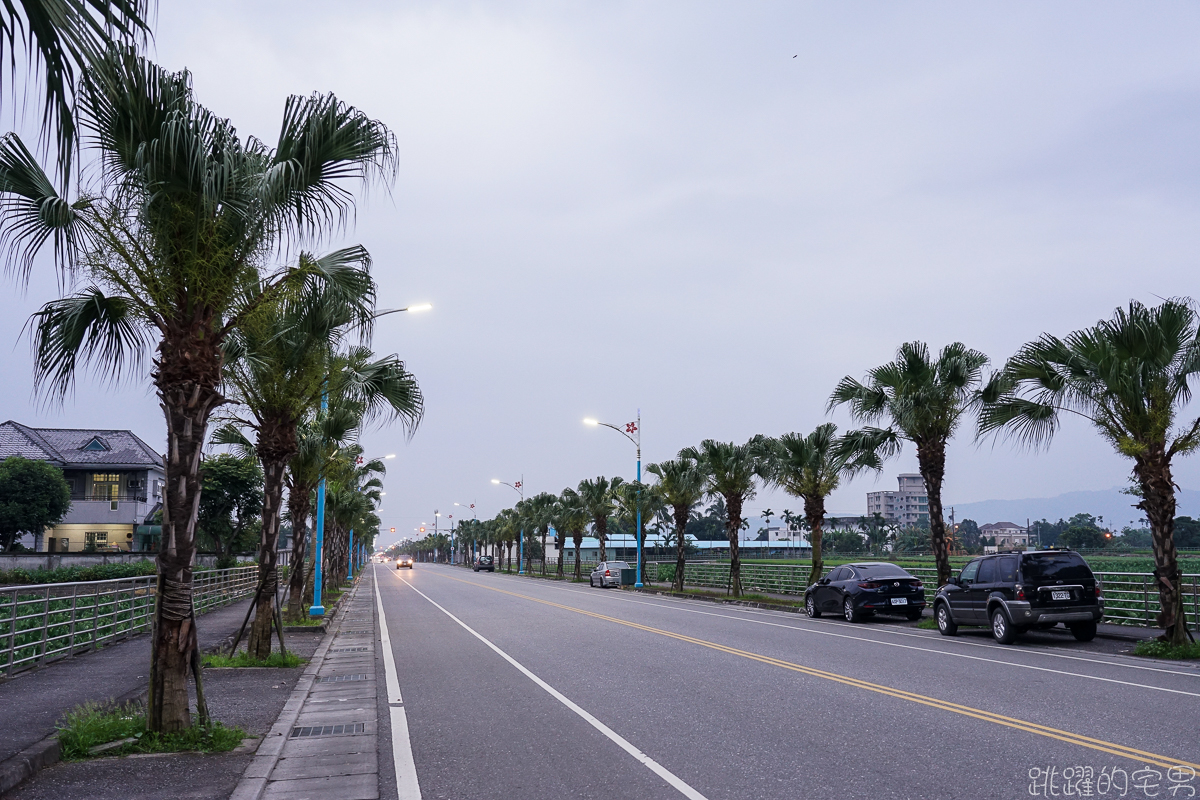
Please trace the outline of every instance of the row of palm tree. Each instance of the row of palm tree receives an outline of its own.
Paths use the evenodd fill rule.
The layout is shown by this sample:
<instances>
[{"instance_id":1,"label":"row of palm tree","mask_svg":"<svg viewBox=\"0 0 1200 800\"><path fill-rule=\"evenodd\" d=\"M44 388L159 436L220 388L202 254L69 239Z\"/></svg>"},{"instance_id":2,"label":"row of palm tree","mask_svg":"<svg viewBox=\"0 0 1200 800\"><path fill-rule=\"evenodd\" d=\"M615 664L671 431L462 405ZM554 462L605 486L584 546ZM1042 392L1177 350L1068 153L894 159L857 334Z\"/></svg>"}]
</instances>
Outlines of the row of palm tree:
<instances>
[{"instance_id":1,"label":"row of palm tree","mask_svg":"<svg viewBox=\"0 0 1200 800\"><path fill-rule=\"evenodd\" d=\"M878 471L908 443L914 447L929 501L929 534L940 585L950 578L949 551L942 502L947 445L963 424L972 422L976 438L998 435L1032 447L1048 446L1065 414L1089 421L1119 454L1132 460L1133 492L1150 523L1161 611L1159 621L1169 642L1182 643L1189 639L1173 535L1176 507L1172 460L1200 448L1200 418L1177 426L1177 418L1191 398L1191 383L1200 371L1200 317L1191 299L1172 299L1150 308L1134 301L1108 319L1062 338L1046 334L1027 344L989 376L984 373L989 357L956 341L933 355L924 342L903 343L892 361L868 371L863 379L845 376L831 392L826 411L844 408L861 427L839 435L835 424L823 423L807 434L789 433L776 438L759 435L742 444L707 440L647 469L658 481L650 486L599 477L554 495L540 495L471 528L478 542L506 544L522 532L544 531L545 519L556 530L561 554L568 535L573 538L576 555L575 579L580 579L579 547L588 524L599 543L599 558L604 561L609 518L630 519L639 505L646 520L662 514L677 548L675 588L684 588L686 524L703 498L722 499L730 558L730 592L742 594L739 543L744 507L760 487L772 486L802 500L812 548L811 583L823 574L822 539L826 499L843 482L866 470Z\"/></svg>"},{"instance_id":2,"label":"row of palm tree","mask_svg":"<svg viewBox=\"0 0 1200 800\"><path fill-rule=\"evenodd\" d=\"M368 330L374 297L362 250L351 249L320 258L306 252L349 221L355 203L347 181L391 180L395 171L395 139L385 126L329 94L287 99L277 142L271 147L253 137L240 138L232 124L195 101L189 73L165 70L118 43L83 64L73 91L75 115L96 177L88 184L61 192L18 135L0 136L0 241L8 269L26 277L40 252L49 249L68 293L45 304L31 319L37 387L64 398L81 368L91 367L111 381L121 381L147 362L167 422L166 478L148 706L150 730L170 732L190 726L186 674L199 669L191 586L202 457L211 417L234 397L256 435L255 450L270 473L261 547L268 592L281 493L288 476L280 466L298 457L302 414L263 381L256 358L281 356L288 342L335 329ZM277 375L304 376L297 395L311 403L321 369L298 353ZM321 298L338 298L337 313L319 314ZM300 329L283 320L300 318ZM318 428L329 421L317 414Z\"/></svg>"}]
</instances>

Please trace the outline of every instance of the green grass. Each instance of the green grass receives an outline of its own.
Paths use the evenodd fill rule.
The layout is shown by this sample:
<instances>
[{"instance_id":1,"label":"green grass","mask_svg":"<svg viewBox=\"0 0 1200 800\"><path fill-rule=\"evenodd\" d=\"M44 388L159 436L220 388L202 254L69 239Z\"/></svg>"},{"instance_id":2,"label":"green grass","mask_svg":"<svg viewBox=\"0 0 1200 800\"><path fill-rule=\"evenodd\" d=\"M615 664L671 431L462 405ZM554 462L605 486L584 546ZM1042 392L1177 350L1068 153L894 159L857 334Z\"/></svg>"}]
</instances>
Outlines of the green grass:
<instances>
[{"instance_id":1,"label":"green grass","mask_svg":"<svg viewBox=\"0 0 1200 800\"><path fill-rule=\"evenodd\" d=\"M300 666L308 661L291 652L272 652L267 659L261 661L253 658L245 651L240 650L233 656L222 654L206 654L203 658L204 666L215 668L236 668L253 667L292 668Z\"/></svg>"},{"instance_id":2,"label":"green grass","mask_svg":"<svg viewBox=\"0 0 1200 800\"><path fill-rule=\"evenodd\" d=\"M58 735L63 759L70 761L135 753L158 753L192 751L208 753L229 751L238 746L247 735L244 730L214 722L204 727L196 726L178 733L162 734L147 731L144 709L138 705L115 709L105 709L89 703L68 713L57 725ZM93 747L123 739L134 740L120 747L92 756L88 751Z\"/></svg>"},{"instance_id":3,"label":"green grass","mask_svg":"<svg viewBox=\"0 0 1200 800\"><path fill-rule=\"evenodd\" d=\"M917 623L916 627L920 629L933 630L937 630L938 626L936 620L932 618L926 618Z\"/></svg>"},{"instance_id":4,"label":"green grass","mask_svg":"<svg viewBox=\"0 0 1200 800\"><path fill-rule=\"evenodd\" d=\"M297 626L316 627L325 624L327 617L306 616L296 620L284 619L285 626Z\"/></svg>"},{"instance_id":5,"label":"green grass","mask_svg":"<svg viewBox=\"0 0 1200 800\"><path fill-rule=\"evenodd\" d=\"M1174 646L1156 639L1148 641L1139 642L1135 647L1133 653L1138 656L1154 658L1181 660L1193 660L1200 659L1200 642L1193 642L1180 646Z\"/></svg>"}]
</instances>

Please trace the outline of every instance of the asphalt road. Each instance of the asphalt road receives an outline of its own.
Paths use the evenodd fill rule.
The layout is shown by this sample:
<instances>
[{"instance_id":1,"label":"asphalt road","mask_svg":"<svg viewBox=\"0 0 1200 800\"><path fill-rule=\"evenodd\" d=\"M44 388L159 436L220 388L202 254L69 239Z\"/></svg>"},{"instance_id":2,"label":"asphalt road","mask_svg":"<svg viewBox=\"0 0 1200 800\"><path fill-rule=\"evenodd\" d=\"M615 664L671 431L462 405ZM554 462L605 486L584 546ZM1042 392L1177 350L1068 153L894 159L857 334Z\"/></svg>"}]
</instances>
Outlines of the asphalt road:
<instances>
[{"instance_id":1,"label":"asphalt road","mask_svg":"<svg viewBox=\"0 0 1200 800\"><path fill-rule=\"evenodd\" d=\"M410 571L376 567L423 798L807 798L1025 798L1078 793L1090 767L1089 797L1195 797L1179 784L1200 792L1200 740L1200 669L1063 645L998 646L982 636L941 637L937 632L886 624L857 625L800 615L723 606L423 564Z\"/></svg>"}]
</instances>

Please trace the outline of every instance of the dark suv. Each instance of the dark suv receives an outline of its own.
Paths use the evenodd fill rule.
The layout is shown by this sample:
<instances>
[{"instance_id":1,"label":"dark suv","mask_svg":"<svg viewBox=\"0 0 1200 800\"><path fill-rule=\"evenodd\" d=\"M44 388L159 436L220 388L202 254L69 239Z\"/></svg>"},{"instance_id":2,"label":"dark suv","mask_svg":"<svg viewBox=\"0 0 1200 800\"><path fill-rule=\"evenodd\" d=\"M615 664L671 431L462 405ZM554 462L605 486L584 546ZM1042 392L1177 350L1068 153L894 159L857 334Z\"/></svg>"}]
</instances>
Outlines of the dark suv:
<instances>
[{"instance_id":1,"label":"dark suv","mask_svg":"<svg viewBox=\"0 0 1200 800\"><path fill-rule=\"evenodd\" d=\"M474 558L473 571L477 572L481 570L485 570L489 572L494 572L495 567L493 557L488 555L481 555Z\"/></svg>"},{"instance_id":2,"label":"dark suv","mask_svg":"<svg viewBox=\"0 0 1200 800\"><path fill-rule=\"evenodd\" d=\"M995 640L1003 644L1012 643L1018 635L1029 629L1051 629L1062 621L1079 641L1089 641L1095 637L1104 604L1100 585L1085 561L1078 553L1063 549L983 556L968 563L957 576L938 589L934 599L934 615L942 635L955 635L960 625L990 626Z\"/></svg>"}]
</instances>

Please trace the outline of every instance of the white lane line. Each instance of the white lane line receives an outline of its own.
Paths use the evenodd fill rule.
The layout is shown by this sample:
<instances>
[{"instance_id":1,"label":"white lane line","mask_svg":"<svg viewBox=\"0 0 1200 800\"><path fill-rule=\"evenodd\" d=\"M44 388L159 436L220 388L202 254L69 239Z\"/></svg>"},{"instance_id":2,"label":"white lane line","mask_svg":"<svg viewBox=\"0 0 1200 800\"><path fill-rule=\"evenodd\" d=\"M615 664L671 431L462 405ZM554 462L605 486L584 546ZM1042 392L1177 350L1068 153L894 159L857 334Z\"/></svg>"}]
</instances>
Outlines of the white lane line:
<instances>
[{"instance_id":1,"label":"white lane line","mask_svg":"<svg viewBox=\"0 0 1200 800\"><path fill-rule=\"evenodd\" d=\"M624 598L614 597L610 599L684 611L692 613L808 633L864 642L887 647L891 647L1018 668L1144 689L1200 698L1200 693L1091 675L984 657L952 652L940 649L885 641L864 637L825 631L814 630L780 623L684 608L680 608Z\"/></svg>"},{"instance_id":2,"label":"white lane line","mask_svg":"<svg viewBox=\"0 0 1200 800\"><path fill-rule=\"evenodd\" d=\"M380 630L385 672L385 682L390 715L392 750L396 779L398 800L421 800L422 796L417 777L405 710L399 685L395 661L377 580L373 580ZM379 577L377 567L373 578Z\"/></svg>"},{"instance_id":3,"label":"white lane line","mask_svg":"<svg viewBox=\"0 0 1200 800\"><path fill-rule=\"evenodd\" d=\"M690 800L708 800L702 794L637 748L624 738L547 683L486 638L477 632L435 601L415 587L412 582L396 577L445 614L452 620L512 665L541 688L616 744Z\"/></svg>"}]
</instances>

